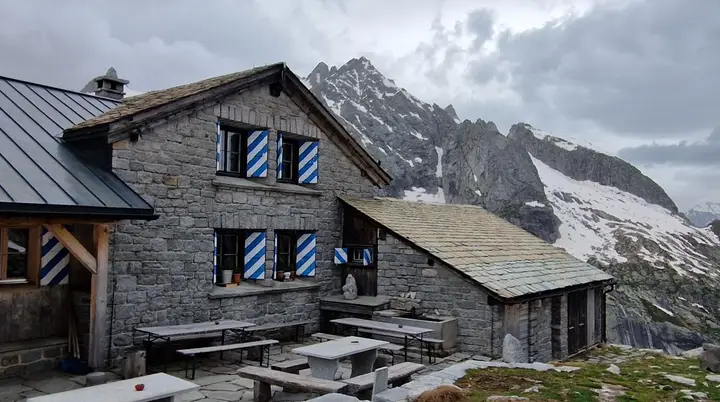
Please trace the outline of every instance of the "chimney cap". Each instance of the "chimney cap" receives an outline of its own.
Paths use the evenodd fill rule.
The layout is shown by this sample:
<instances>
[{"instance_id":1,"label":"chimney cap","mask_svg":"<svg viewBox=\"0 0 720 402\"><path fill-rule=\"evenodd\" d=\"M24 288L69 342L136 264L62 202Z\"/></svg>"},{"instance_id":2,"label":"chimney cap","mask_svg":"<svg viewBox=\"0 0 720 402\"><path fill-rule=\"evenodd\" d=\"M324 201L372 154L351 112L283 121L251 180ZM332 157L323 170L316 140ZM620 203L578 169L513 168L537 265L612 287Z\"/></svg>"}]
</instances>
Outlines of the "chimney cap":
<instances>
[{"instance_id":1,"label":"chimney cap","mask_svg":"<svg viewBox=\"0 0 720 402\"><path fill-rule=\"evenodd\" d=\"M113 81L125 85L129 83L129 81L127 80L122 79L118 78L116 70L112 67L110 67L104 75L100 76L94 78L93 81L99 81L104 80Z\"/></svg>"}]
</instances>

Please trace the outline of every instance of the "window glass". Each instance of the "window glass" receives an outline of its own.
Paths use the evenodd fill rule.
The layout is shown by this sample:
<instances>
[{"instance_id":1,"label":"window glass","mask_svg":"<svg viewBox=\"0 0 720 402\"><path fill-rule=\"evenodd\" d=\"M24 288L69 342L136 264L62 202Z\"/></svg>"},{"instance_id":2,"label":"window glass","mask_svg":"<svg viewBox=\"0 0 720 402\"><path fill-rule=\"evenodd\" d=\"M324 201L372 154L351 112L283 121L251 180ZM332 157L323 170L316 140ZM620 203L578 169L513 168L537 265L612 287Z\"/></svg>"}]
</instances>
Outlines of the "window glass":
<instances>
[{"instance_id":1,"label":"window glass","mask_svg":"<svg viewBox=\"0 0 720 402\"><path fill-rule=\"evenodd\" d=\"M7 231L7 263L6 278L25 278L27 274L28 256L28 250L29 230L25 229L9 228Z\"/></svg>"},{"instance_id":2,"label":"window glass","mask_svg":"<svg viewBox=\"0 0 720 402\"><path fill-rule=\"evenodd\" d=\"M219 270L232 270L236 273L243 273L243 261L242 254L239 253L240 247L241 236L234 234L225 234L219 236L218 249L218 254Z\"/></svg>"},{"instance_id":3,"label":"window glass","mask_svg":"<svg viewBox=\"0 0 720 402\"><path fill-rule=\"evenodd\" d=\"M278 234L277 239L277 271L292 271L294 268L294 256L295 244L294 237L290 234Z\"/></svg>"},{"instance_id":4,"label":"window glass","mask_svg":"<svg viewBox=\"0 0 720 402\"><path fill-rule=\"evenodd\" d=\"M283 150L282 167L282 178L288 180L296 180L295 173L296 169L295 162L295 144L291 142L284 142L282 146Z\"/></svg>"},{"instance_id":5,"label":"window glass","mask_svg":"<svg viewBox=\"0 0 720 402\"><path fill-rule=\"evenodd\" d=\"M227 132L228 137L228 141L226 151L226 159L228 162L227 170L233 172L240 172L241 166L240 160L241 156L241 134L232 132Z\"/></svg>"}]
</instances>

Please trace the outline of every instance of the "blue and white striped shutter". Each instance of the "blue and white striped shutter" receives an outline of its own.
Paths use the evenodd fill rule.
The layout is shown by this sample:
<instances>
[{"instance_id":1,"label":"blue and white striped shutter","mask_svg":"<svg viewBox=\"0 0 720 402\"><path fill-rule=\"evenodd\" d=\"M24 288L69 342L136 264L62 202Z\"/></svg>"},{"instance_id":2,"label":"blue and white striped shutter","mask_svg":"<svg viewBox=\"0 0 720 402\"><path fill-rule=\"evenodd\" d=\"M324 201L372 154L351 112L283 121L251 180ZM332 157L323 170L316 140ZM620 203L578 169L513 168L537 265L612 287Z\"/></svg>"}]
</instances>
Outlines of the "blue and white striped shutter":
<instances>
[{"instance_id":1,"label":"blue and white striped shutter","mask_svg":"<svg viewBox=\"0 0 720 402\"><path fill-rule=\"evenodd\" d=\"M319 145L318 141L306 141L301 144L299 150L298 175L298 183L303 184L314 184L318 182L318 149Z\"/></svg>"},{"instance_id":2,"label":"blue and white striped shutter","mask_svg":"<svg viewBox=\"0 0 720 402\"><path fill-rule=\"evenodd\" d=\"M337 265L347 264L348 260L348 249L346 248L335 248L334 251L334 263Z\"/></svg>"},{"instance_id":3,"label":"blue and white striped shutter","mask_svg":"<svg viewBox=\"0 0 720 402\"><path fill-rule=\"evenodd\" d=\"M296 258L296 276L310 277L315 276L316 266L316 235L313 233L308 233L300 236L297 241Z\"/></svg>"},{"instance_id":4,"label":"blue and white striped shutter","mask_svg":"<svg viewBox=\"0 0 720 402\"><path fill-rule=\"evenodd\" d=\"M282 179L283 161L283 136L282 132L278 132L277 137L277 179Z\"/></svg>"},{"instance_id":5,"label":"blue and white striped shutter","mask_svg":"<svg viewBox=\"0 0 720 402\"><path fill-rule=\"evenodd\" d=\"M268 163L268 130L250 132L248 137L247 156L247 177L267 177Z\"/></svg>"},{"instance_id":6,"label":"blue and white striped shutter","mask_svg":"<svg viewBox=\"0 0 720 402\"><path fill-rule=\"evenodd\" d=\"M222 147L222 143L221 139L222 139L221 133L220 122L217 123L216 144L216 171L220 171L222 168L222 154L223 156Z\"/></svg>"},{"instance_id":7,"label":"blue and white striped shutter","mask_svg":"<svg viewBox=\"0 0 720 402\"><path fill-rule=\"evenodd\" d=\"M274 244L273 242L274 256L273 274L272 278L274 279L276 277L277 267L277 256L278 252L277 233L275 233L274 236Z\"/></svg>"},{"instance_id":8,"label":"blue and white striped shutter","mask_svg":"<svg viewBox=\"0 0 720 402\"><path fill-rule=\"evenodd\" d=\"M245 240L244 259L245 268L244 279L264 279L265 275L266 245L266 233L264 232L254 232L248 233Z\"/></svg>"},{"instance_id":9,"label":"blue and white striped shutter","mask_svg":"<svg viewBox=\"0 0 720 402\"><path fill-rule=\"evenodd\" d=\"M371 265L372 261L372 249L366 248L367 249L363 249L363 265L366 266Z\"/></svg>"},{"instance_id":10,"label":"blue and white striped shutter","mask_svg":"<svg viewBox=\"0 0 720 402\"><path fill-rule=\"evenodd\" d=\"M217 281L217 247L218 245L217 232L213 232L213 242L214 246L213 253L213 268L212 272L213 276L213 283L214 285Z\"/></svg>"},{"instance_id":11,"label":"blue and white striped shutter","mask_svg":"<svg viewBox=\"0 0 720 402\"><path fill-rule=\"evenodd\" d=\"M69 283L70 267L70 252L55 238L56 237L43 226L41 238L41 255L40 286L51 286Z\"/></svg>"}]
</instances>

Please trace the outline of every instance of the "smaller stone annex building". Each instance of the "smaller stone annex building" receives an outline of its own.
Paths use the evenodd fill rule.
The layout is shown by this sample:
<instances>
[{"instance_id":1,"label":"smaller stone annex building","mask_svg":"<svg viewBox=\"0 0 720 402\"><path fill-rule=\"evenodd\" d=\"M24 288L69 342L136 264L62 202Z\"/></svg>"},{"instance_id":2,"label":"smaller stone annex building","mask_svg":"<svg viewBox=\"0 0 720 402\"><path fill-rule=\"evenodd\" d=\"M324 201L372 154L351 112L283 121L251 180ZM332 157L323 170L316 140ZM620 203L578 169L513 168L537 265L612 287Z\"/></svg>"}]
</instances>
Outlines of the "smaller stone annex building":
<instances>
[{"instance_id":1,"label":"smaller stone annex building","mask_svg":"<svg viewBox=\"0 0 720 402\"><path fill-rule=\"evenodd\" d=\"M524 352L529 362L561 359L604 341L605 319L605 294L612 289L615 279L604 272L576 258L477 206L422 203L386 198L362 199L343 196L346 222L361 230L346 229L344 241L353 240L355 233L369 233L362 247L373 247L378 265L370 281L359 281L360 293L408 299L422 312L458 317L458 341L462 351L498 358L502 355L503 339L509 333L524 344ZM366 279L368 275L356 272L354 276Z\"/></svg>"},{"instance_id":2,"label":"smaller stone annex building","mask_svg":"<svg viewBox=\"0 0 720 402\"><path fill-rule=\"evenodd\" d=\"M17 175L0 175L0 218L0 303L25 312L4 315L13 331L0 332L0 354L10 349L3 342L36 342L42 336L60 337L69 329L63 322L77 288L90 294L85 334L90 337L83 353L95 369L114 364L141 341L132 334L135 327L231 319L251 321L260 324L310 319L310 332L320 325L321 299L340 295L347 273L354 273L361 296L383 300L412 298L420 309L457 317L460 350L499 357L505 333L514 334L525 346L529 361L543 361L564 357L603 340L605 294L615 279L478 207L416 203L376 198L392 179L283 62L123 99L123 81L113 71L96 79L96 96L7 79L7 86L0 81L0 140L9 144L0 155L12 163L11 144L20 144L40 155L32 162L29 153L13 165ZM5 256L11 252L7 233L30 238L19 249L27 250L22 278L6 278ZM58 322L49 333L26 330L23 320L52 312ZM45 285L43 277L62 271L62 280ZM43 179L57 200L41 195ZM22 163L34 163L39 173L37 177ZM347 258L341 265L334 262L338 250ZM52 309L54 293L64 302ZM29 190L20 185L24 180L34 185ZM17 305L16 293L27 298ZM51 270L62 259L62 270ZM292 277L281 281L281 272Z\"/></svg>"}]
</instances>

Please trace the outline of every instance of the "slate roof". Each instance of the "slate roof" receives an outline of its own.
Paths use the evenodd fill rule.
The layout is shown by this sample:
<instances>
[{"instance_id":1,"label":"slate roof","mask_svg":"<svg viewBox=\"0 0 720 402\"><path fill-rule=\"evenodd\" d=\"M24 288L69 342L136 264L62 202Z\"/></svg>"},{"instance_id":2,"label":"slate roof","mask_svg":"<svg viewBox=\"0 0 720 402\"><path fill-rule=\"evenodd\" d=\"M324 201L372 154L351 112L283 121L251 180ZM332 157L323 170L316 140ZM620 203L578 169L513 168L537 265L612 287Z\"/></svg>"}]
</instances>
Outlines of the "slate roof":
<instances>
[{"instance_id":1,"label":"slate roof","mask_svg":"<svg viewBox=\"0 0 720 402\"><path fill-rule=\"evenodd\" d=\"M155 219L153 208L114 174L91 165L79 158L59 137L65 129L113 109L119 103L113 100L4 77L0 77L0 214L32 216L39 215L67 216L71 215L102 216L108 219L134 218L141 219Z\"/></svg>"},{"instance_id":2,"label":"slate roof","mask_svg":"<svg viewBox=\"0 0 720 402\"><path fill-rule=\"evenodd\" d=\"M270 65L256 68L239 72L224 75L192 83L160 90L145 93L128 98L119 106L105 113L96 116L73 126L71 130L76 131L114 122L126 117L128 117L149 109L168 104L176 100L197 94L252 75L261 72L282 66L282 62Z\"/></svg>"},{"instance_id":3,"label":"slate roof","mask_svg":"<svg viewBox=\"0 0 720 402\"><path fill-rule=\"evenodd\" d=\"M107 112L77 124L65 130L66 139L78 134L106 130L115 122L134 122L135 118L142 119L142 113L152 114L152 110L157 110L167 105L171 109L173 104L195 95L238 82L244 79L251 80L257 75L264 73L271 75L276 71L279 77L283 77L286 83L293 83L298 92L308 100L332 126L336 128L347 147L350 154L362 163L364 169L370 169L377 174L369 177L379 185L389 184L392 178L368 152L344 127L336 118L284 63L277 63L269 65L207 79L189 84L146 93L128 98L119 106Z\"/></svg>"},{"instance_id":4,"label":"slate roof","mask_svg":"<svg viewBox=\"0 0 720 402\"><path fill-rule=\"evenodd\" d=\"M613 277L605 272L575 258L518 227L498 217L478 206L411 202L387 198L363 199L340 197L347 204L385 228L408 241L472 279L495 295L503 299L511 299L599 281L614 281Z\"/></svg>"}]
</instances>

